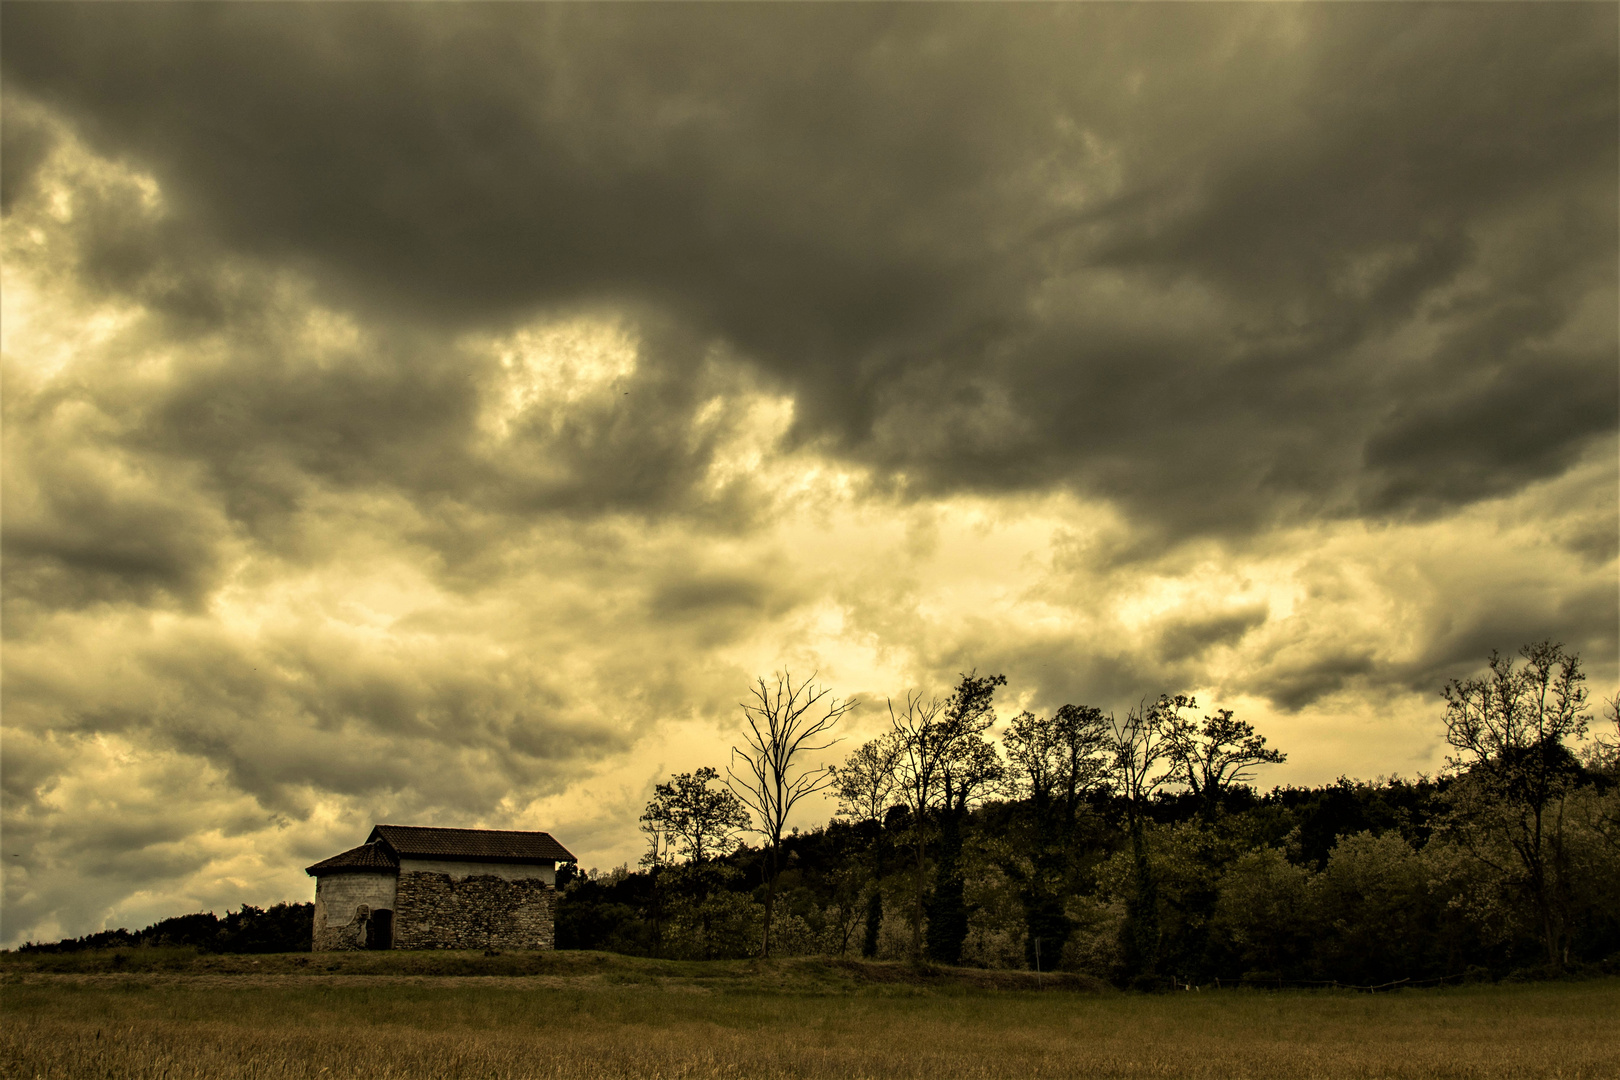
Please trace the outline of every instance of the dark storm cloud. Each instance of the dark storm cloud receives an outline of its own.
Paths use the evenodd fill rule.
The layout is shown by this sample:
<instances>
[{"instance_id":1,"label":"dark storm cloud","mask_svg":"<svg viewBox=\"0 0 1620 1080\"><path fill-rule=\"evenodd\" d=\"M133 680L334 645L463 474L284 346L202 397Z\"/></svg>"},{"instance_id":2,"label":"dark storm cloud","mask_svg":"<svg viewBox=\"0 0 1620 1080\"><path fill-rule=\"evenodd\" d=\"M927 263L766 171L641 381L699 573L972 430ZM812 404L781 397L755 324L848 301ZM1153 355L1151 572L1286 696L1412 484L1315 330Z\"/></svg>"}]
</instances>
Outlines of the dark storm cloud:
<instances>
[{"instance_id":1,"label":"dark storm cloud","mask_svg":"<svg viewBox=\"0 0 1620 1080\"><path fill-rule=\"evenodd\" d=\"M17 198L27 193L40 167L49 154L55 140L48 124L38 115L23 107L15 96L0 101L0 210L9 211Z\"/></svg>"},{"instance_id":2,"label":"dark storm cloud","mask_svg":"<svg viewBox=\"0 0 1620 1080\"><path fill-rule=\"evenodd\" d=\"M1399 681L1416 692L1435 692L1450 679L1473 675L1493 651L1515 656L1520 646L1541 641L1563 642L1573 654L1583 656L1587 670L1604 682L1613 678L1616 659L1616 631L1620 626L1620 599L1612 576L1583 587L1566 587L1555 594L1500 589L1476 609L1456 618L1447 617L1435 628L1423 651L1414 660L1381 673L1386 680Z\"/></svg>"},{"instance_id":3,"label":"dark storm cloud","mask_svg":"<svg viewBox=\"0 0 1620 1080\"><path fill-rule=\"evenodd\" d=\"M1321 654L1302 657L1300 662L1283 666L1253 681L1252 689L1283 709L1293 711L1314 703L1323 696L1341 690L1348 680L1374 672L1377 665L1370 655L1353 653L1349 654ZM1429 689L1431 684L1425 683L1422 689Z\"/></svg>"},{"instance_id":4,"label":"dark storm cloud","mask_svg":"<svg viewBox=\"0 0 1620 1080\"><path fill-rule=\"evenodd\" d=\"M1165 659L1172 662L1197 656L1213 646L1235 642L1250 630L1266 621L1269 615L1269 607L1262 605L1245 605L1239 609L1202 617L1177 621L1160 631L1160 650Z\"/></svg>"},{"instance_id":5,"label":"dark storm cloud","mask_svg":"<svg viewBox=\"0 0 1620 1080\"><path fill-rule=\"evenodd\" d=\"M1613 428L1616 398L1620 396L1620 371L1612 356L1593 355L1581 358L1522 359L1499 367L1479 384L1435 392L1429 399L1396 405L1367 442L1365 459L1371 470L1367 501L1375 508L1453 504L1510 491L1531 480L1558 474L1575 460L1585 438Z\"/></svg>"},{"instance_id":6,"label":"dark storm cloud","mask_svg":"<svg viewBox=\"0 0 1620 1080\"><path fill-rule=\"evenodd\" d=\"M73 469L73 462L30 461L41 486L35 514L17 506L3 533L6 564L3 581L10 599L35 601L49 608L80 607L106 599L158 605L170 600L195 608L218 583L220 525L207 514L183 502L142 494L133 497L110 490L92 471Z\"/></svg>"},{"instance_id":7,"label":"dark storm cloud","mask_svg":"<svg viewBox=\"0 0 1620 1080\"><path fill-rule=\"evenodd\" d=\"M1466 502L1557 472L1594 433L1614 430L1614 318L1597 317L1579 341L1559 336L1583 295L1612 313L1615 278L1615 11L1602 5L1219 7L515 7L64 6L8 5L3 57L9 85L63 110L98 147L154 170L188 231L229 249L310 269L336 302L432 336L577 302L635 304L690 341L724 340L797 398L797 432L906 478L908 491L1072 485L1110 495L1169 531L1247 529L1290 508L1380 514ZM632 440L602 471L644 498L679 482ZM416 373L440 411L455 412L450 373ZM643 423L681 423L680 397ZM1436 340L1414 345L1400 333L1427 324Z\"/></svg>"}]
</instances>

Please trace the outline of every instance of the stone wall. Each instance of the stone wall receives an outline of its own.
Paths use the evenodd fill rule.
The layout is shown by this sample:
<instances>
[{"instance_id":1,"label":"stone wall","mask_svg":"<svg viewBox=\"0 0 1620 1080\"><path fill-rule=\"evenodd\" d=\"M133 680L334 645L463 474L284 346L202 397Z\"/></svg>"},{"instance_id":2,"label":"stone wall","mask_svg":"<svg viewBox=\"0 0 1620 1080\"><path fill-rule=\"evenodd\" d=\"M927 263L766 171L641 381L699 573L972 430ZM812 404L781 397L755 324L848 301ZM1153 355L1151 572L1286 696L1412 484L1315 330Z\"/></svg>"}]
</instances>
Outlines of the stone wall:
<instances>
[{"instance_id":1,"label":"stone wall","mask_svg":"<svg viewBox=\"0 0 1620 1080\"><path fill-rule=\"evenodd\" d=\"M326 951L364 949L366 945L366 924L372 911L394 909L396 902L396 877L393 873L356 872L326 874L317 878L311 951Z\"/></svg>"},{"instance_id":2,"label":"stone wall","mask_svg":"<svg viewBox=\"0 0 1620 1080\"><path fill-rule=\"evenodd\" d=\"M556 889L538 877L509 880L489 874L475 874L457 879L446 873L402 870L397 885L394 947L400 948L485 949L553 949Z\"/></svg>"}]
</instances>

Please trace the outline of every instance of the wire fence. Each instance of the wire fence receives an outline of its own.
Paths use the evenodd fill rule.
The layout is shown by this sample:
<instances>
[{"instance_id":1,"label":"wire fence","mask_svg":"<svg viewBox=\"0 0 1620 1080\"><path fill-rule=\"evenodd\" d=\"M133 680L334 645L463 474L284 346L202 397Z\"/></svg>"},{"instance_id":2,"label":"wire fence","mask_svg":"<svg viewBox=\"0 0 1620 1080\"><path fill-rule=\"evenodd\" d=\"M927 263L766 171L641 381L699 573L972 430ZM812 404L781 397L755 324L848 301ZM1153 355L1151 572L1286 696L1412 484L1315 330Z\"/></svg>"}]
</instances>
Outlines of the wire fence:
<instances>
[{"instance_id":1,"label":"wire fence","mask_svg":"<svg viewBox=\"0 0 1620 1080\"><path fill-rule=\"evenodd\" d=\"M1363 985L1334 980L1305 980L1250 976L1235 980L1215 978L1214 989L1248 988L1253 989L1339 989L1370 993L1384 992L1401 989L1444 985L1463 982L1467 979L1463 973L1422 979L1404 978L1374 985ZM1204 988L1189 983L1178 985L1185 990L1198 990Z\"/></svg>"}]
</instances>

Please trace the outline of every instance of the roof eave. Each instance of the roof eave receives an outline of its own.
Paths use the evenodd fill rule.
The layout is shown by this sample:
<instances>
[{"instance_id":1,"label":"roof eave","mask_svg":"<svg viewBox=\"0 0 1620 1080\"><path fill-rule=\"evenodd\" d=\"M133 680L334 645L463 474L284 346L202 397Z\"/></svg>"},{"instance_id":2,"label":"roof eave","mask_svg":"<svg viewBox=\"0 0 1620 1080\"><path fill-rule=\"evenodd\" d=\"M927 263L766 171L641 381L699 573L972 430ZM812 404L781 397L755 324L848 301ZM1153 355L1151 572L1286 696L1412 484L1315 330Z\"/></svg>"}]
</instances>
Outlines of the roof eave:
<instances>
[{"instance_id":1,"label":"roof eave","mask_svg":"<svg viewBox=\"0 0 1620 1080\"><path fill-rule=\"evenodd\" d=\"M397 875L399 867L377 867L357 866L321 867L317 865L305 868L306 875L316 878L338 874L364 874Z\"/></svg>"}]
</instances>

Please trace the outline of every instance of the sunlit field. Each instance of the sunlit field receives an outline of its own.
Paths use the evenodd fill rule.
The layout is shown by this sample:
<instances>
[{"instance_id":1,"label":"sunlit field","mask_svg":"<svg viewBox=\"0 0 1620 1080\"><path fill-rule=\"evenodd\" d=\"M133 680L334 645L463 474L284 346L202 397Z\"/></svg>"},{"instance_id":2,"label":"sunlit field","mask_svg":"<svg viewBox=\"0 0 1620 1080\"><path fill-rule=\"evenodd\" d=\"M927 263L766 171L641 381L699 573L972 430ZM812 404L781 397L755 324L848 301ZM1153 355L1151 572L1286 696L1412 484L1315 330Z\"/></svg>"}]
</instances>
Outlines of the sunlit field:
<instances>
[{"instance_id":1,"label":"sunlit field","mask_svg":"<svg viewBox=\"0 0 1620 1080\"><path fill-rule=\"evenodd\" d=\"M1620 1073L1620 980L1462 987L1381 994L1235 990L1150 996L1118 993L1075 980L987 979L968 972L915 976L896 966L817 962L675 964L587 954L524 956L166 957L155 952L120 962L79 957L5 958L0 1074L7 1077L304 1078L931 1077L1307 1078L1312 1077L1615 1077Z\"/></svg>"}]
</instances>

